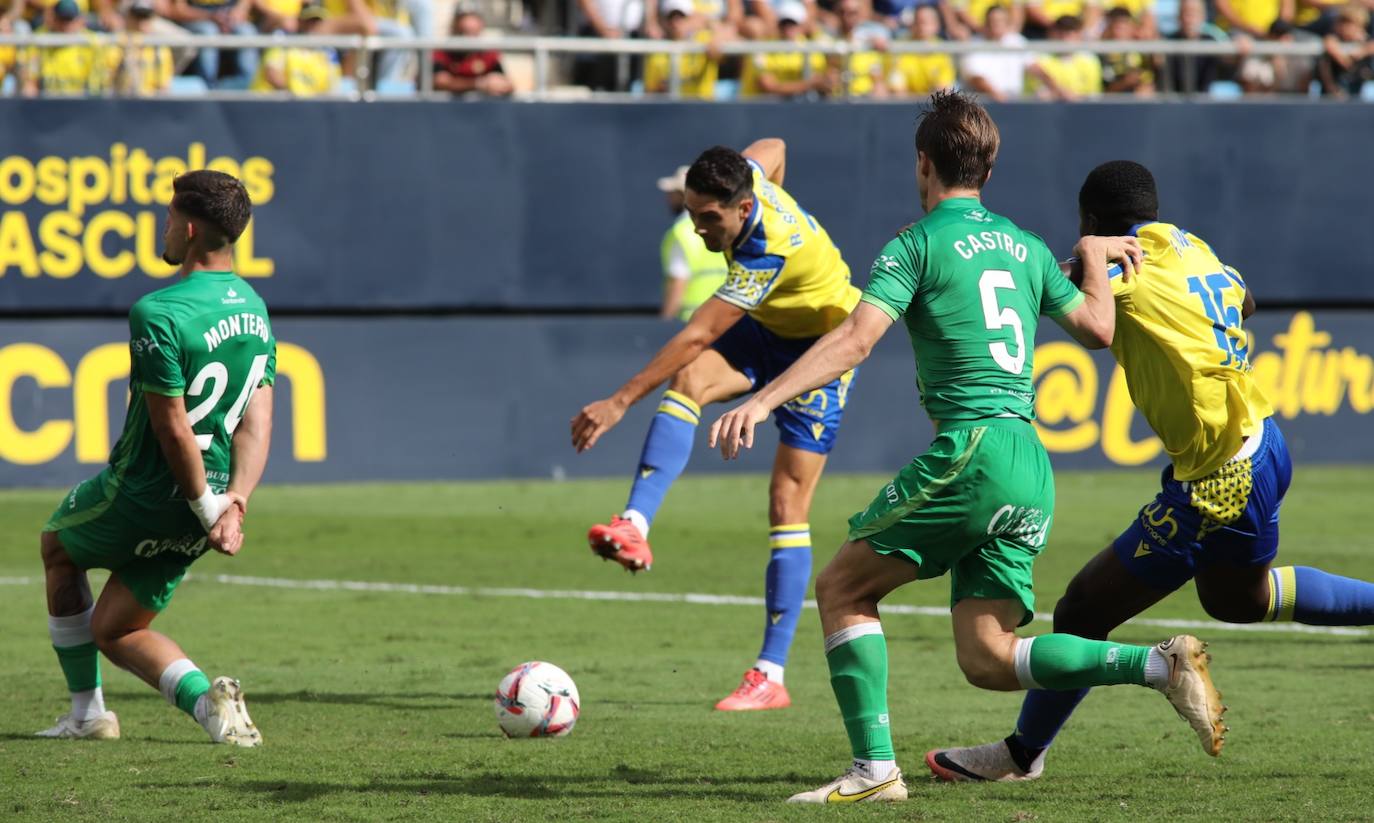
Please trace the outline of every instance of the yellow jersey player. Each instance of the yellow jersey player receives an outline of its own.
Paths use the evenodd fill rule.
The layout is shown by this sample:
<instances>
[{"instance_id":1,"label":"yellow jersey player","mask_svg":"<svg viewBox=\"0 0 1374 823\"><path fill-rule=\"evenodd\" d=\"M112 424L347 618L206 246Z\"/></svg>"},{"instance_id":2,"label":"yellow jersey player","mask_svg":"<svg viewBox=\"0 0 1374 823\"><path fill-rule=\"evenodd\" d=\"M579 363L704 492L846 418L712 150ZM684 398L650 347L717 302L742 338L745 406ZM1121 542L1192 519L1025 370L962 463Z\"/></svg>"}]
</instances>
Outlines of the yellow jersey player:
<instances>
[{"instance_id":1,"label":"yellow jersey player","mask_svg":"<svg viewBox=\"0 0 1374 823\"><path fill-rule=\"evenodd\" d=\"M1135 278L1109 269L1117 310L1116 334L1110 349L1123 369L1132 398L1162 442L1172 463L1162 471L1162 489L1124 532L1076 575L1054 611L1054 631L1100 638L1193 579L1203 608L1214 618L1228 622L1289 621L1318 625L1374 625L1374 585L1307 567L1272 567L1279 542L1279 508L1291 478L1291 460L1271 407L1252 376L1244 321L1254 310L1254 299L1238 271L1224 264L1200 237L1159 219L1155 181L1144 165L1116 160L1093 169L1079 192L1081 230L1083 234L1128 233L1138 237L1146 257ZM979 746L931 751L925 759L937 776L947 780L1027 780L1042 775L1045 752L1088 689L1028 692L1015 732L1004 740Z\"/></svg>"},{"instance_id":2,"label":"yellow jersey player","mask_svg":"<svg viewBox=\"0 0 1374 823\"><path fill-rule=\"evenodd\" d=\"M850 270L824 228L783 189L785 146L781 140L764 138L740 152L719 145L704 152L686 172L685 207L707 249L723 253L729 270L724 284L646 366L610 397L585 406L572 421L572 442L579 452L589 449L624 416L625 410L665 381L672 379L649 429L624 513L589 529L592 551L633 571L648 570L653 560L646 535L665 495L688 462L703 405L747 394L780 374L820 337L841 324L858 302L860 292L850 284ZM772 709L791 705L783 680L784 667L811 574L811 546L808 517L812 497L838 430L854 373L849 372L781 406L774 416L781 436L771 478L769 507L771 556L766 571L766 614L763 648L736 691L716 705L719 710Z\"/></svg>"}]
</instances>

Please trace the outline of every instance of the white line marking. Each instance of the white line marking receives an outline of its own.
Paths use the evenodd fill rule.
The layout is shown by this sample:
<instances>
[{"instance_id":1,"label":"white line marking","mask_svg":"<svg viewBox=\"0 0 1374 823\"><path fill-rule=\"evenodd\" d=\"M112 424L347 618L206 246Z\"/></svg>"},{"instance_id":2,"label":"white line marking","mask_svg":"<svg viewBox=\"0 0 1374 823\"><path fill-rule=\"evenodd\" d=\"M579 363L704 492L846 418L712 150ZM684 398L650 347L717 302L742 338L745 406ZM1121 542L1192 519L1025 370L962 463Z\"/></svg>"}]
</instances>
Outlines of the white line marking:
<instances>
[{"instance_id":1,"label":"white line marking","mask_svg":"<svg viewBox=\"0 0 1374 823\"><path fill-rule=\"evenodd\" d=\"M298 590L366 592L440 596L639 602L682 603L697 605L762 607L766 602L760 597L692 593L636 592L582 590L551 590L528 588L504 588L322 579L299 579L225 575L188 575L185 579L196 583L209 582L224 585L275 588ZM1288 623L1233 624L1206 620L1138 618L1127 621L1128 625L1213 631L1329 635L1351 637L1368 637L1372 632L1361 628L1316 626ZM882 607L885 614L946 618L950 612L947 608L893 604ZM0 577L0 585L30 585L39 582L37 577ZM1034 619L1047 623L1052 622L1052 614L1037 612ZM808 600L804 606L814 610L816 603Z\"/></svg>"}]
</instances>

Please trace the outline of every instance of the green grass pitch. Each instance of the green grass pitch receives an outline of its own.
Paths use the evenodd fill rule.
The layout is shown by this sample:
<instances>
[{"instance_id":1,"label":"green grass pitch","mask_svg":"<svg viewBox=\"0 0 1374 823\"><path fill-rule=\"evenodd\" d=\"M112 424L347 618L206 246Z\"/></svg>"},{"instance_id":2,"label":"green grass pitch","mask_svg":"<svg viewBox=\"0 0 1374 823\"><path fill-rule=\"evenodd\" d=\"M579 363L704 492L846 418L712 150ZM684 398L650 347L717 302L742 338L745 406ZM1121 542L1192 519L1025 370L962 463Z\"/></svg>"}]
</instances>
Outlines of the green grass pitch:
<instances>
[{"instance_id":1,"label":"green grass pitch","mask_svg":"<svg viewBox=\"0 0 1374 823\"><path fill-rule=\"evenodd\" d=\"M964 683L955 665L946 617L890 615L892 725L913 800L897 808L795 808L781 801L831 778L847 765L849 748L829 689L815 610L804 614L788 673L793 709L738 716L711 712L756 654L764 615L758 606L272 588L218 583L216 575L496 587L759 596L767 556L764 478L688 475L672 493L652 534L658 561L651 573L633 577L592 557L583 543L584 528L622 503L625 481L360 486L264 487L256 497L240 557L203 557L159 623L209 673L239 676L267 745L255 751L210 746L197 726L128 674L105 667L107 704L120 715L125 738L105 743L36 740L28 736L67 708L61 675L46 636L36 532L61 495L60 490L0 492L0 578L0 599L0 818L8 820L443 820L1066 820L1367 820L1374 763L1374 637L1206 630L1233 730L1220 760L1205 757L1187 727L1157 694L1135 687L1105 688L1088 699L1050 755L1045 779L1030 784L948 786L931 782L920 758L930 746L985 742L1011 730L1020 695L981 692ZM1301 467L1284 510L1283 561L1374 579L1374 554L1366 528L1374 470ZM1081 563L1118 533L1156 488L1154 472L1063 473L1052 540L1036 571L1040 611L1047 611ZM569 670L581 689L584 713L570 739L507 742L496 728L490 695L505 670L526 659L547 659ZM835 475L823 480L812 517L818 567L834 553L848 515L865 504L884 478ZM947 606L947 582L929 580L897 593L893 603ZM1158 618L1206 619L1187 588L1146 615ZM1156 642L1171 630L1128 625L1117 636L1126 641Z\"/></svg>"}]
</instances>

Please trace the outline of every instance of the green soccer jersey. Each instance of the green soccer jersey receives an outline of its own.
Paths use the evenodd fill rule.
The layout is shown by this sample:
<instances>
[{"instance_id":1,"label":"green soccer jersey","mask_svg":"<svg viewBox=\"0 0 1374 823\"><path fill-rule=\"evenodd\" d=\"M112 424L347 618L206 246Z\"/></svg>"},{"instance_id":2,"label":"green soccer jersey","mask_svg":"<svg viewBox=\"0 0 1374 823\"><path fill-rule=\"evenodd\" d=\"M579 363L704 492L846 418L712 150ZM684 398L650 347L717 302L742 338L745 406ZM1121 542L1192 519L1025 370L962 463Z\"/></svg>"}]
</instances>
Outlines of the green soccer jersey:
<instances>
[{"instance_id":1,"label":"green soccer jersey","mask_svg":"<svg viewBox=\"0 0 1374 823\"><path fill-rule=\"evenodd\" d=\"M1063 316L1080 305L1084 297L1062 272L1041 238L986 210L976 198L947 199L887 244L873 266L864 299L907 326L916 360L921 402L932 419L942 423L1002 416L1034 420L1033 349L1038 315Z\"/></svg>"},{"instance_id":2,"label":"green soccer jersey","mask_svg":"<svg viewBox=\"0 0 1374 823\"><path fill-rule=\"evenodd\" d=\"M232 435L257 387L271 385L275 379L276 345L265 304L248 283L231 272L196 271L177 283L144 296L130 311L131 397L123 431L110 456L110 470L122 502L153 510L174 504L184 509L184 494L178 489L150 423L144 393L185 398L187 415L202 454L209 487L222 492L229 480Z\"/></svg>"}]
</instances>

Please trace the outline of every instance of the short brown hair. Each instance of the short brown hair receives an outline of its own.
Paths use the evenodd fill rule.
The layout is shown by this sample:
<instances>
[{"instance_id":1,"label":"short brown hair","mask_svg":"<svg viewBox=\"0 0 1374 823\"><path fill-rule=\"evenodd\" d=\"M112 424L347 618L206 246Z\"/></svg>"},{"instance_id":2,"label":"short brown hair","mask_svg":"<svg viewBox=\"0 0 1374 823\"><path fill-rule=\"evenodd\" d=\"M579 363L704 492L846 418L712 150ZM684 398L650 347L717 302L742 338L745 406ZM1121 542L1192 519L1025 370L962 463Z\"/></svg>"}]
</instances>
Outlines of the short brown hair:
<instances>
[{"instance_id":1,"label":"short brown hair","mask_svg":"<svg viewBox=\"0 0 1374 823\"><path fill-rule=\"evenodd\" d=\"M930 158L942 184L950 188L968 188L981 190L995 162L1000 143L1000 135L996 125L983 107L970 95L946 89L932 95L929 105L919 115L915 138L916 150Z\"/></svg>"},{"instance_id":2,"label":"short brown hair","mask_svg":"<svg viewBox=\"0 0 1374 823\"><path fill-rule=\"evenodd\" d=\"M173 180L174 194L171 205L178 211L198 221L219 235L207 238L207 244L212 248L234 243L244 231L251 217L251 201L242 182L230 175L213 170L197 170L180 175Z\"/></svg>"}]
</instances>

